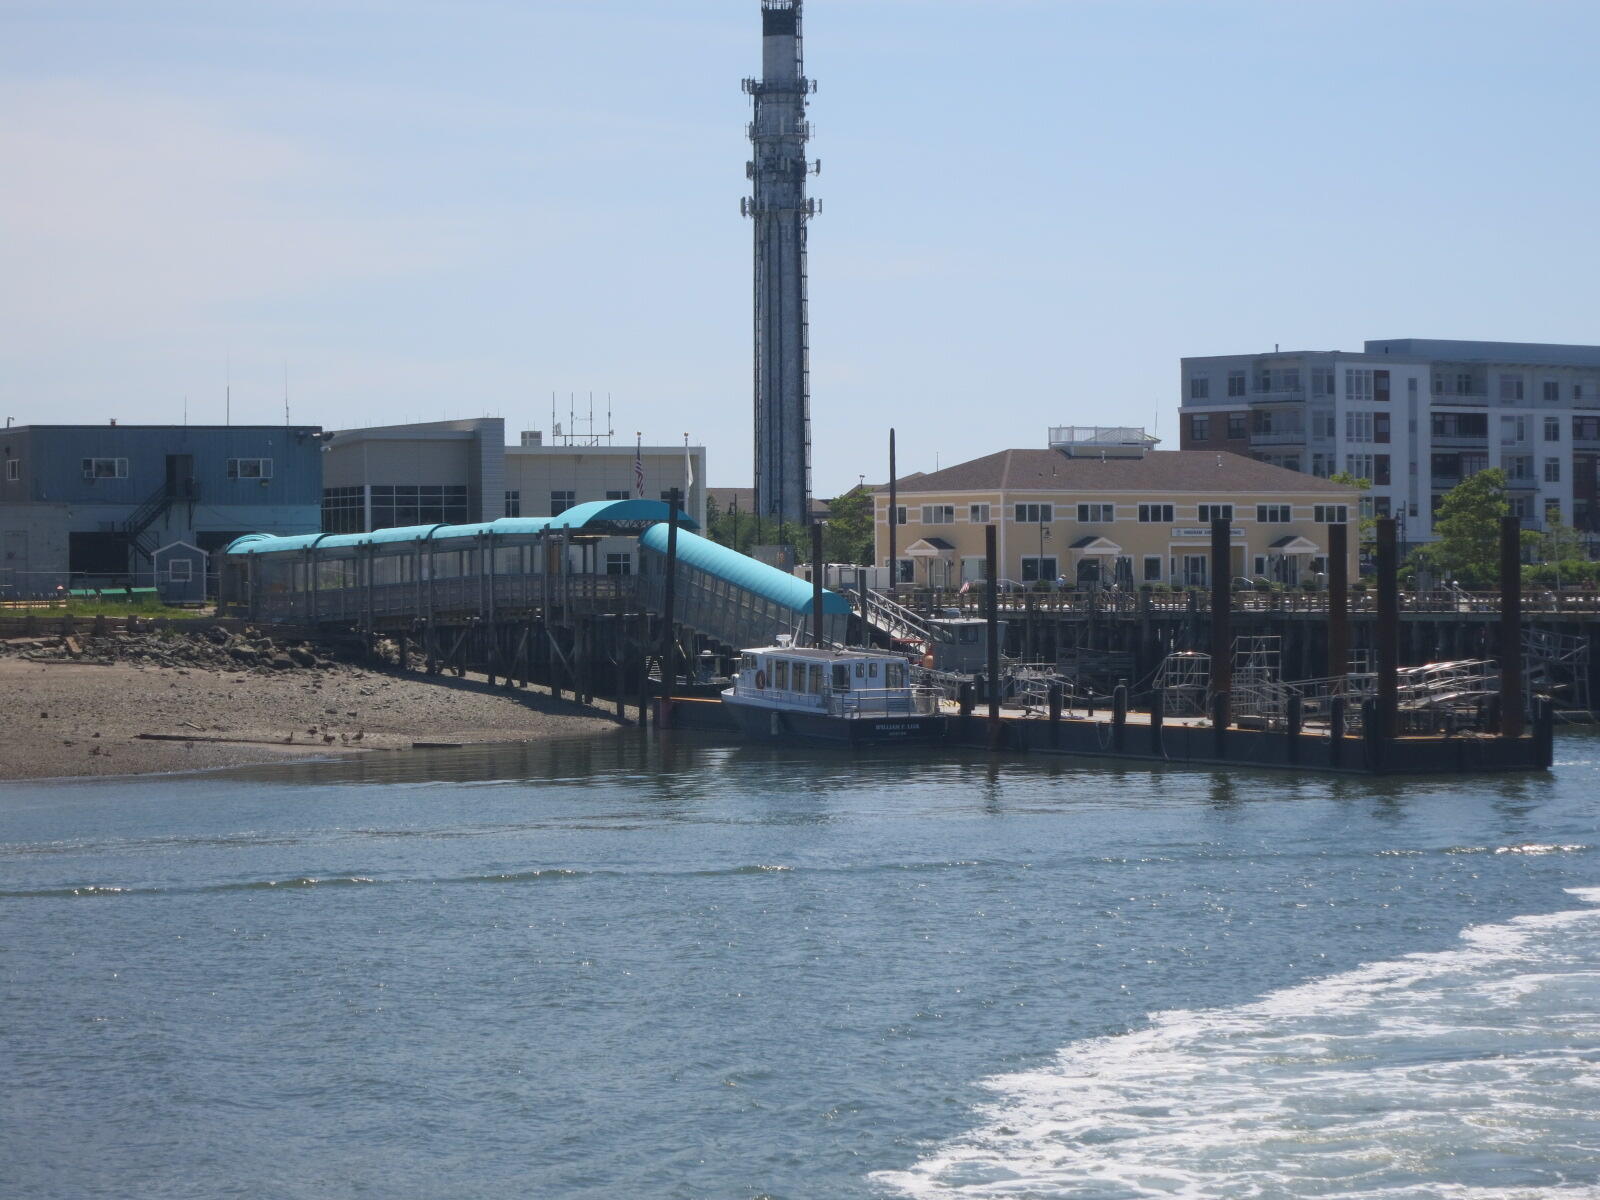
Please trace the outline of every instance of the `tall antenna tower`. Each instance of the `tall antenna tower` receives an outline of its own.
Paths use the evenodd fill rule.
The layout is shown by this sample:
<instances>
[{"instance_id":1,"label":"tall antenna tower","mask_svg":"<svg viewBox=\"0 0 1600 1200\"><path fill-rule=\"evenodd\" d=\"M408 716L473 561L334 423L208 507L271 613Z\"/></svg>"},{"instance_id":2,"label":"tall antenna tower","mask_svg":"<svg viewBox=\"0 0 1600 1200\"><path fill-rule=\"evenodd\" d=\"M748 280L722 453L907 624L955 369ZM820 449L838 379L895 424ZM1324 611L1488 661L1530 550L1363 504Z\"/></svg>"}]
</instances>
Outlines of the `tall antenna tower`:
<instances>
[{"instance_id":1,"label":"tall antenna tower","mask_svg":"<svg viewBox=\"0 0 1600 1200\"><path fill-rule=\"evenodd\" d=\"M743 80L743 89L753 100L753 118L748 127L753 153L745 171L753 183L753 196L741 199L741 212L754 221L754 383L755 501L758 516L780 521L805 522L809 519L811 476L806 258L807 223L821 208L805 194L807 178L821 169L805 157L810 128L805 116L809 97L817 87L803 72L802 0L761 0L763 31L763 78Z\"/></svg>"}]
</instances>

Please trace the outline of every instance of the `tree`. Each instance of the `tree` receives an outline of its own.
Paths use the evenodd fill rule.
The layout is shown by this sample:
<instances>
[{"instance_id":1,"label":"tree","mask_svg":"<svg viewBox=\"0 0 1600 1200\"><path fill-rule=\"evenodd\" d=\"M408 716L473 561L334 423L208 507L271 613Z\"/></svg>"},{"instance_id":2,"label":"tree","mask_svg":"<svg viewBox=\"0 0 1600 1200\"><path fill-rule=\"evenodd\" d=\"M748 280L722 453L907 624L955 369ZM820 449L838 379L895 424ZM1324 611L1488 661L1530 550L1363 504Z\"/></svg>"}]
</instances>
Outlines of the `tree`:
<instances>
[{"instance_id":1,"label":"tree","mask_svg":"<svg viewBox=\"0 0 1600 1200\"><path fill-rule=\"evenodd\" d=\"M1370 546L1375 540L1376 517L1366 511L1366 505L1359 500L1357 505L1358 521L1357 527L1359 544L1364 547ZM1357 477L1347 471L1333 473L1329 477L1329 482L1355 489L1363 493L1370 491L1373 480Z\"/></svg>"},{"instance_id":2,"label":"tree","mask_svg":"<svg viewBox=\"0 0 1600 1200\"><path fill-rule=\"evenodd\" d=\"M835 563L872 564L874 552L875 495L859 485L830 502L830 513L824 533L824 556L827 561Z\"/></svg>"},{"instance_id":3,"label":"tree","mask_svg":"<svg viewBox=\"0 0 1600 1200\"><path fill-rule=\"evenodd\" d=\"M1436 542L1418 551L1418 558L1443 577L1476 586L1485 586L1498 580L1501 520L1511 512L1506 492L1506 474L1499 467L1477 472L1454 487L1444 496L1434 523Z\"/></svg>"},{"instance_id":4,"label":"tree","mask_svg":"<svg viewBox=\"0 0 1600 1200\"><path fill-rule=\"evenodd\" d=\"M802 560L809 560L811 542L808 526L793 522L777 523L731 507L724 511L709 496L707 500L705 534L710 540L749 555L756 545L792 545ZM832 501L828 521L824 524L824 560L836 563L871 563L873 551L874 496L859 486Z\"/></svg>"}]
</instances>

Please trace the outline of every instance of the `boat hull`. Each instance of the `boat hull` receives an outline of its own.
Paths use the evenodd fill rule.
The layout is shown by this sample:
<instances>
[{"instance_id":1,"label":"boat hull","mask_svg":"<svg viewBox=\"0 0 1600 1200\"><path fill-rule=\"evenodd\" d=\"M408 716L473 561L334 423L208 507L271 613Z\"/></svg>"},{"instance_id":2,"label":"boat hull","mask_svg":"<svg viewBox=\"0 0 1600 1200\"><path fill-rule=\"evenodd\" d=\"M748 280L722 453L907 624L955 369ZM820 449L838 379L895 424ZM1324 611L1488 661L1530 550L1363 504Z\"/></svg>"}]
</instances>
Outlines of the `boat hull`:
<instances>
[{"instance_id":1,"label":"boat hull","mask_svg":"<svg viewBox=\"0 0 1600 1200\"><path fill-rule=\"evenodd\" d=\"M937 715L838 717L822 713L783 709L762 705L752 705L724 696L723 705L741 732L751 740L777 742L803 742L839 745L920 744L943 741L947 730L947 718Z\"/></svg>"}]
</instances>

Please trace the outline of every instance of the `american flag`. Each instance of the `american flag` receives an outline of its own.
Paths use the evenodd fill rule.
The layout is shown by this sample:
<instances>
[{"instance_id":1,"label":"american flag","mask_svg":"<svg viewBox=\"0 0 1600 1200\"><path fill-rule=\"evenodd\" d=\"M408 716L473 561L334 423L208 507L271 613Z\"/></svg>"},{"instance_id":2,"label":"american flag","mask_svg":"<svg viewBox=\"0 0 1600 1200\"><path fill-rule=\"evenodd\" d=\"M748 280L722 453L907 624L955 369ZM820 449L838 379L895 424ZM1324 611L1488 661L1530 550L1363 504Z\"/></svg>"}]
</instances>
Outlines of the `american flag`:
<instances>
[{"instance_id":1,"label":"american flag","mask_svg":"<svg viewBox=\"0 0 1600 1200\"><path fill-rule=\"evenodd\" d=\"M640 498L644 498L645 474L642 462L642 443L636 441L636 453L634 463L634 480L636 496Z\"/></svg>"}]
</instances>

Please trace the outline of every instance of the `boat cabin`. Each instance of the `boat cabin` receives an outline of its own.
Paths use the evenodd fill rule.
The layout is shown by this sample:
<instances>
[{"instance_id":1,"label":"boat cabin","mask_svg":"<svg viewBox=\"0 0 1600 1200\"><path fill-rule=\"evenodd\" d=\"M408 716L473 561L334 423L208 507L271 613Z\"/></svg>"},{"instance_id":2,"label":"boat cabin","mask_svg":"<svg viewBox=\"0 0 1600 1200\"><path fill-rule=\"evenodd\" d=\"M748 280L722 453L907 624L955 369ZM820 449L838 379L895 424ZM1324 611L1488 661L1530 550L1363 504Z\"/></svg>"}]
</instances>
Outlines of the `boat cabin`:
<instances>
[{"instance_id":1,"label":"boat cabin","mask_svg":"<svg viewBox=\"0 0 1600 1200\"><path fill-rule=\"evenodd\" d=\"M866 693L905 692L910 686L909 665L904 657L863 652L824 650L783 645L743 650L735 689L740 696L757 697L792 707L828 708L828 698Z\"/></svg>"}]
</instances>

